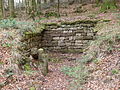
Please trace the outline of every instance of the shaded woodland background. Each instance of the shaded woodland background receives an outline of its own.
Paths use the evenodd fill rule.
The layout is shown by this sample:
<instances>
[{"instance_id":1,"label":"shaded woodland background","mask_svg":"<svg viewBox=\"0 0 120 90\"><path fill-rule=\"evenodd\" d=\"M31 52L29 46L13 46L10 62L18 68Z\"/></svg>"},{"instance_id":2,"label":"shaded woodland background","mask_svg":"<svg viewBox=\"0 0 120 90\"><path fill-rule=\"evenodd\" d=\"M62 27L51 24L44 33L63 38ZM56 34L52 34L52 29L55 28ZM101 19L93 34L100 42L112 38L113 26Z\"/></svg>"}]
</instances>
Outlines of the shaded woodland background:
<instances>
[{"instance_id":1,"label":"shaded woodland background","mask_svg":"<svg viewBox=\"0 0 120 90\"><path fill-rule=\"evenodd\" d=\"M0 13L1 11L0 16L2 18L12 17L16 17L20 16L18 17L25 15L30 15L34 20L34 17L38 16L39 18L42 14L43 15L47 17L52 16L57 16L59 17L61 15L60 8L65 8L70 7L68 6L76 3L77 5L75 6L79 8L75 11L80 13L82 11L78 10L82 7L78 5L80 4L83 5L89 4L93 4L94 3L97 5L95 6L99 6L101 7L101 11L104 12L106 11L104 10L110 9L114 9L118 7L117 4L120 1L118 0L1 0L0 3ZM51 11L49 10L45 12L44 13L45 9L50 9L52 7ZM66 15L67 15L67 13L63 13Z\"/></svg>"}]
</instances>

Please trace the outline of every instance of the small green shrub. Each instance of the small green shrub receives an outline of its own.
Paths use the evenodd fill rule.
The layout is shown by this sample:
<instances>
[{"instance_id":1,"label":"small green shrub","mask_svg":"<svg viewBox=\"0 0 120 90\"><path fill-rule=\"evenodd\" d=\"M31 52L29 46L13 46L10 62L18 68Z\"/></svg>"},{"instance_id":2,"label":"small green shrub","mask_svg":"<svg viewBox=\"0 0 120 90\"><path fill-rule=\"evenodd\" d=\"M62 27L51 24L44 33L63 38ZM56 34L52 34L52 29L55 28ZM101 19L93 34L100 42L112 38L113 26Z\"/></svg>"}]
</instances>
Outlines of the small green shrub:
<instances>
[{"instance_id":1,"label":"small green shrub","mask_svg":"<svg viewBox=\"0 0 120 90\"><path fill-rule=\"evenodd\" d=\"M100 60L96 59L92 61L96 64L100 63L99 62L99 61Z\"/></svg>"},{"instance_id":2,"label":"small green shrub","mask_svg":"<svg viewBox=\"0 0 120 90\"><path fill-rule=\"evenodd\" d=\"M117 8L117 6L114 0L106 0L102 3L100 11L102 12L106 12L108 10L113 10Z\"/></svg>"},{"instance_id":3,"label":"small green shrub","mask_svg":"<svg viewBox=\"0 0 120 90\"><path fill-rule=\"evenodd\" d=\"M37 11L36 14L36 16L40 16L44 14L40 11Z\"/></svg>"},{"instance_id":4,"label":"small green shrub","mask_svg":"<svg viewBox=\"0 0 120 90\"><path fill-rule=\"evenodd\" d=\"M0 20L0 28L2 28L6 29L11 28L20 29L24 31L31 30L33 30L35 27L34 23L26 22L21 21L17 21L14 19L2 19L4 20Z\"/></svg>"},{"instance_id":5,"label":"small green shrub","mask_svg":"<svg viewBox=\"0 0 120 90\"><path fill-rule=\"evenodd\" d=\"M0 61L0 65L3 65L4 63Z\"/></svg>"},{"instance_id":6,"label":"small green shrub","mask_svg":"<svg viewBox=\"0 0 120 90\"><path fill-rule=\"evenodd\" d=\"M115 69L114 69L110 72L114 75L119 73L119 70Z\"/></svg>"},{"instance_id":7,"label":"small green shrub","mask_svg":"<svg viewBox=\"0 0 120 90\"><path fill-rule=\"evenodd\" d=\"M25 64L24 67L24 68L26 71L30 71L31 69L30 65L29 64Z\"/></svg>"},{"instance_id":8,"label":"small green shrub","mask_svg":"<svg viewBox=\"0 0 120 90\"><path fill-rule=\"evenodd\" d=\"M34 87L30 87L30 90L36 90L36 88Z\"/></svg>"},{"instance_id":9,"label":"small green shrub","mask_svg":"<svg viewBox=\"0 0 120 90\"><path fill-rule=\"evenodd\" d=\"M58 63L60 60L61 59L55 58L50 58L49 61L51 62Z\"/></svg>"},{"instance_id":10,"label":"small green shrub","mask_svg":"<svg viewBox=\"0 0 120 90\"><path fill-rule=\"evenodd\" d=\"M120 19L120 14L117 14L117 18Z\"/></svg>"},{"instance_id":11,"label":"small green shrub","mask_svg":"<svg viewBox=\"0 0 120 90\"><path fill-rule=\"evenodd\" d=\"M3 19L5 20L1 20L0 23L0 27L3 28L10 28L10 27L14 28L18 28L17 25L17 21L14 19Z\"/></svg>"},{"instance_id":12,"label":"small green shrub","mask_svg":"<svg viewBox=\"0 0 120 90\"><path fill-rule=\"evenodd\" d=\"M8 42L4 43L3 42L2 47L10 47L14 46L10 43L6 43Z\"/></svg>"},{"instance_id":13,"label":"small green shrub","mask_svg":"<svg viewBox=\"0 0 120 90\"><path fill-rule=\"evenodd\" d=\"M53 17L51 16L58 17L59 17L58 13L54 12L46 12L45 15L46 18Z\"/></svg>"},{"instance_id":14,"label":"small green shrub","mask_svg":"<svg viewBox=\"0 0 120 90\"><path fill-rule=\"evenodd\" d=\"M32 75L36 73L36 71L28 70L30 71L27 71L23 72L27 75Z\"/></svg>"},{"instance_id":15,"label":"small green shrub","mask_svg":"<svg viewBox=\"0 0 120 90\"><path fill-rule=\"evenodd\" d=\"M101 54L105 54L104 55L112 53L116 48L114 48L114 44L115 45L119 42L120 38L119 40L120 34L120 27L118 23L116 23L113 25L108 25L111 24L106 22L104 23L100 24L102 25L98 24L98 26L96 26L95 31L97 31L97 33L96 40L90 42L89 46L84 51L84 55L82 60L80 61L86 63L87 63L97 59L99 57L100 57Z\"/></svg>"},{"instance_id":16,"label":"small green shrub","mask_svg":"<svg viewBox=\"0 0 120 90\"><path fill-rule=\"evenodd\" d=\"M73 90L74 88L74 90L78 89L76 90L78 90L82 87L82 83L83 85L86 81L86 79L88 75L88 71L86 67L82 64L80 64L80 65L72 67L66 66L62 67L61 70L63 72L67 75L74 78L74 79L71 83L70 87L69 88ZM75 89L75 88L76 88L76 89Z\"/></svg>"}]
</instances>

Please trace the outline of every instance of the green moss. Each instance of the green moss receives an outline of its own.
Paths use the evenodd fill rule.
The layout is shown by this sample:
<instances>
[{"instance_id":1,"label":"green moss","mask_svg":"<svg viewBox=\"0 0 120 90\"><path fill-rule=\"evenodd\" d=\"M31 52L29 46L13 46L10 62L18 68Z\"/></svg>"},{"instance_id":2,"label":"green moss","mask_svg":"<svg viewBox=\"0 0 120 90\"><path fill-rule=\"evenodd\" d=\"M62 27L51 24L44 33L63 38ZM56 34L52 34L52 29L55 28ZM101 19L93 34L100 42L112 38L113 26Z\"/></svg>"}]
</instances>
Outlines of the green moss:
<instances>
[{"instance_id":1,"label":"green moss","mask_svg":"<svg viewBox=\"0 0 120 90\"><path fill-rule=\"evenodd\" d=\"M95 59L92 61L96 64L100 63L99 62L99 59Z\"/></svg>"},{"instance_id":2,"label":"green moss","mask_svg":"<svg viewBox=\"0 0 120 90\"><path fill-rule=\"evenodd\" d=\"M54 16L55 17L59 17L59 14L55 12L51 11L53 12L47 12L45 13L45 17L48 18Z\"/></svg>"},{"instance_id":3,"label":"green moss","mask_svg":"<svg viewBox=\"0 0 120 90\"><path fill-rule=\"evenodd\" d=\"M57 63L61 60L58 58L50 58L49 61L52 62Z\"/></svg>"},{"instance_id":4,"label":"green moss","mask_svg":"<svg viewBox=\"0 0 120 90\"><path fill-rule=\"evenodd\" d=\"M56 23L44 23L45 26L58 26L58 27L62 25L73 25L83 23L88 24L93 23L94 24L98 24L96 23L100 20L76 20L78 21L65 22L61 22L60 24Z\"/></svg>"},{"instance_id":5,"label":"green moss","mask_svg":"<svg viewBox=\"0 0 120 90\"><path fill-rule=\"evenodd\" d=\"M48 26L58 26L58 27L62 25L72 25L84 23L87 24L96 24L101 21L104 22L108 22L112 20L103 19L101 20L80 20L69 22L61 22L60 24L56 23L46 23L43 25Z\"/></svg>"},{"instance_id":6,"label":"green moss","mask_svg":"<svg viewBox=\"0 0 120 90\"><path fill-rule=\"evenodd\" d=\"M34 87L30 87L30 90L36 90L36 88Z\"/></svg>"},{"instance_id":7,"label":"green moss","mask_svg":"<svg viewBox=\"0 0 120 90\"><path fill-rule=\"evenodd\" d=\"M114 75L119 73L119 70L115 69L114 68L111 72L113 73L111 74L115 74Z\"/></svg>"},{"instance_id":8,"label":"green moss","mask_svg":"<svg viewBox=\"0 0 120 90\"><path fill-rule=\"evenodd\" d=\"M0 61L0 65L4 64L4 63Z\"/></svg>"},{"instance_id":9,"label":"green moss","mask_svg":"<svg viewBox=\"0 0 120 90\"><path fill-rule=\"evenodd\" d=\"M83 23L87 24L92 23L96 24L98 21L99 20L92 20L94 21L90 20L77 20L79 21L69 22L62 22L61 25L73 25Z\"/></svg>"},{"instance_id":10,"label":"green moss","mask_svg":"<svg viewBox=\"0 0 120 90\"><path fill-rule=\"evenodd\" d=\"M24 33L25 37L26 35L30 35L28 37L32 35L33 36L37 36L35 35L40 34L44 29L45 31L45 25L43 24L38 25L40 26L35 27L35 29L33 30L25 31Z\"/></svg>"},{"instance_id":11,"label":"green moss","mask_svg":"<svg viewBox=\"0 0 120 90\"><path fill-rule=\"evenodd\" d=\"M42 30L39 28L35 28L38 30L34 32L31 32L27 31L29 32L24 32L25 35L30 35L34 36L41 33L43 30L42 28Z\"/></svg>"},{"instance_id":12,"label":"green moss","mask_svg":"<svg viewBox=\"0 0 120 90\"><path fill-rule=\"evenodd\" d=\"M24 32L25 35L29 35L33 34L33 32Z\"/></svg>"},{"instance_id":13,"label":"green moss","mask_svg":"<svg viewBox=\"0 0 120 90\"><path fill-rule=\"evenodd\" d=\"M3 43L2 46L3 47L9 47L9 48L13 46L13 44L11 43L5 42L7 43Z\"/></svg>"},{"instance_id":14,"label":"green moss","mask_svg":"<svg viewBox=\"0 0 120 90\"><path fill-rule=\"evenodd\" d=\"M103 19L102 22L110 22L112 20Z\"/></svg>"},{"instance_id":15,"label":"green moss","mask_svg":"<svg viewBox=\"0 0 120 90\"><path fill-rule=\"evenodd\" d=\"M24 69L27 71L30 71L31 69L30 65L28 63L24 65Z\"/></svg>"}]
</instances>

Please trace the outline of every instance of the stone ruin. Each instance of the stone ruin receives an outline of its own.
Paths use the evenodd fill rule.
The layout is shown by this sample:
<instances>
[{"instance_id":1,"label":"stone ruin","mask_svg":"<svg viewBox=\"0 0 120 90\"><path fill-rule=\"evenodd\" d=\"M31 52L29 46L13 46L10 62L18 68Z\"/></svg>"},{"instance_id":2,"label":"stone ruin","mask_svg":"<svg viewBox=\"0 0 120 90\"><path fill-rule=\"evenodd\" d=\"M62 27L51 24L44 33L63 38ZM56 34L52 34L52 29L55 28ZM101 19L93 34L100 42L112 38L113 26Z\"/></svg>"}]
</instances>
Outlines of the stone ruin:
<instances>
[{"instance_id":1,"label":"stone ruin","mask_svg":"<svg viewBox=\"0 0 120 90\"><path fill-rule=\"evenodd\" d=\"M93 21L87 20L86 21L82 21L68 22L64 22L60 24L54 23L44 24L45 28L41 31L43 32L31 33L26 33L24 37L24 41L26 44L25 50L26 49L30 49L35 47L39 48L43 48L48 51L61 52L75 52L80 53L78 52L83 52L83 48L84 50L88 45L88 43L92 40L94 40L96 35L96 31L94 31L94 28L97 23L97 21Z\"/></svg>"}]
</instances>

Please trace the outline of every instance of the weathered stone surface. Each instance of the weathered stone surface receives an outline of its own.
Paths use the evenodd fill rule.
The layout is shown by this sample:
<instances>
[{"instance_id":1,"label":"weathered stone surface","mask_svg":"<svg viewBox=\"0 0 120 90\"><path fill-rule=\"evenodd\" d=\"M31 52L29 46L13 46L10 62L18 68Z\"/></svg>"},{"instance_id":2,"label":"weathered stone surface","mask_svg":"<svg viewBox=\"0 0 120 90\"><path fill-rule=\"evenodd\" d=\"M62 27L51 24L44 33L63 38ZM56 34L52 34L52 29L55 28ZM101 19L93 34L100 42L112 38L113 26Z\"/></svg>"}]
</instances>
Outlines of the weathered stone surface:
<instances>
[{"instance_id":1,"label":"weathered stone surface","mask_svg":"<svg viewBox=\"0 0 120 90\"><path fill-rule=\"evenodd\" d=\"M82 49L86 48L87 44L89 41L94 39L96 34L96 33L93 28L94 28L94 27L96 23L95 23L91 21L80 21L79 23L79 21L75 23L65 23L58 26L57 25L57 24L50 25L46 26L45 30L40 34L36 34L32 35L33 34L28 34L25 36L25 40L28 42L26 44L29 46L26 48L32 48L37 46L39 48L43 47L44 48L47 50L54 51L62 51L67 52L72 51L70 52L76 51L80 51L81 53Z\"/></svg>"}]
</instances>

